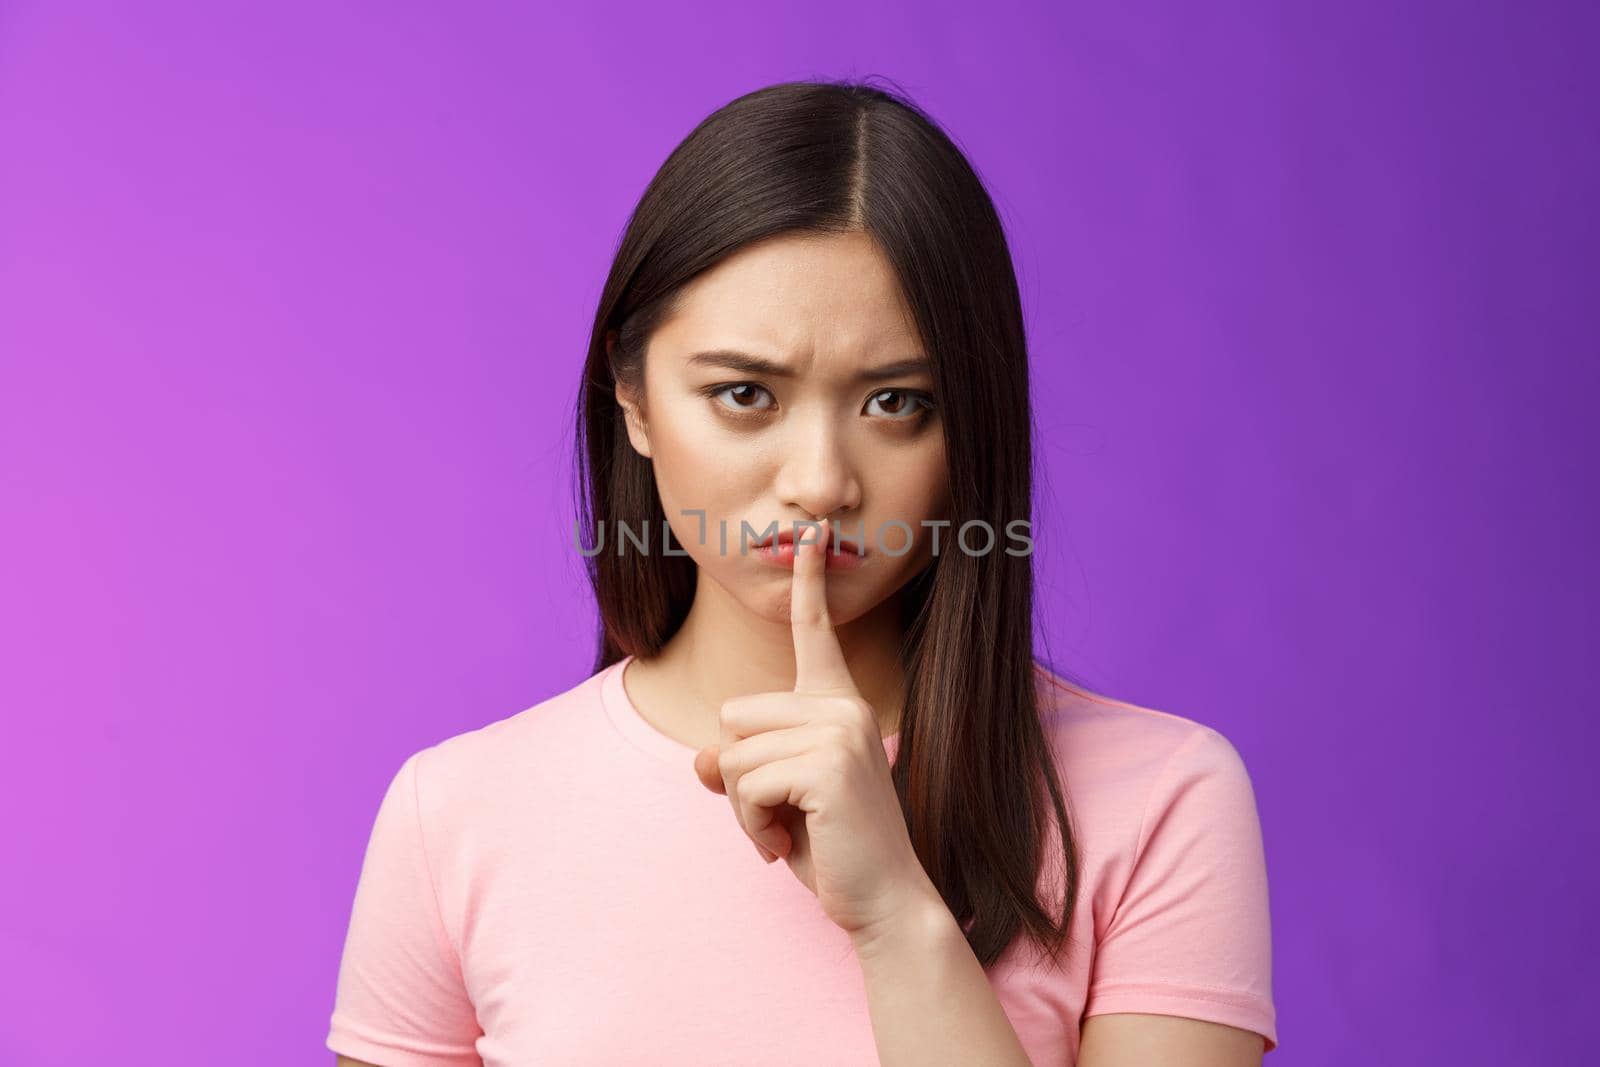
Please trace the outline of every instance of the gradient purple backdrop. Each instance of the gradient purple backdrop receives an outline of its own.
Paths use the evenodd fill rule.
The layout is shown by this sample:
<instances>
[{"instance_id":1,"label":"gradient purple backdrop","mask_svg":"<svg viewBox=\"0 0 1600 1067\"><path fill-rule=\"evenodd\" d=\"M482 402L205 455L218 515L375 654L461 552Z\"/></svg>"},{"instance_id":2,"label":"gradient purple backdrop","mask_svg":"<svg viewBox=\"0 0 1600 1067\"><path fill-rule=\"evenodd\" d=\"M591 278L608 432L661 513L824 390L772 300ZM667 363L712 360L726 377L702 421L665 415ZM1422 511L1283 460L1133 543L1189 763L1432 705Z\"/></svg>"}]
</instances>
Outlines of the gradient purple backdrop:
<instances>
[{"instance_id":1,"label":"gradient purple backdrop","mask_svg":"<svg viewBox=\"0 0 1600 1067\"><path fill-rule=\"evenodd\" d=\"M0 630L5 738L0 747L0 1064L332 1063L322 1044L361 854L384 786L408 753L535 704L589 675L595 618L571 540L571 412L594 303L625 218L663 157L706 113L740 93L786 78L887 75L943 122L987 179L1011 235L1030 325L1042 474L1037 558L1047 657L1104 692L1195 718L1226 733L1252 771L1268 851L1281 1045L1269 1065L1577 1063L1596 998L1595 658L1594 463L1597 87L1584 62L1600 24L1580 5L1191 5L1171 0L1094 10L1033 3L627 6L532 13L518 5L9 4L0 10Z\"/></svg>"}]
</instances>

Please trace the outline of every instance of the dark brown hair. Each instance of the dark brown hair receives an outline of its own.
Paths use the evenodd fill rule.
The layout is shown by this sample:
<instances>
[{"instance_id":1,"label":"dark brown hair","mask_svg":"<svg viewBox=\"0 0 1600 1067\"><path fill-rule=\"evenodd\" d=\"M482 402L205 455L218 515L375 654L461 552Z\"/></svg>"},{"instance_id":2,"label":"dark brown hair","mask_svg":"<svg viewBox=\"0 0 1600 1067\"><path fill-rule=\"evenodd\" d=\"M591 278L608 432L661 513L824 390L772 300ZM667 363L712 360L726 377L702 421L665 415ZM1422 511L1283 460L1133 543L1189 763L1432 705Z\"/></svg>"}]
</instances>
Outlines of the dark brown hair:
<instances>
[{"instance_id":1,"label":"dark brown hair","mask_svg":"<svg viewBox=\"0 0 1600 1067\"><path fill-rule=\"evenodd\" d=\"M614 391L619 382L643 396L642 369L647 342L687 282L745 245L782 234L864 231L876 240L897 274L929 357L945 438L952 533L976 519L998 532L1032 515L1032 422L1023 313L1003 225L978 175L951 139L903 94L858 82L787 82L742 95L709 115L674 149L653 178L625 227L594 318L578 411L579 530L592 531L601 523L658 532L666 524L650 463L631 448ZM1042 672L1034 660L1032 555L996 551L941 553L902 588L906 690L893 778L916 853L984 967L989 968L1023 928L1058 962L1078 894L1078 850L1039 708ZM585 560L602 622L595 672L631 654L647 659L659 651L685 619L695 590L695 564L688 556L600 551ZM1040 864L1059 855L1062 897L1036 900Z\"/></svg>"}]
</instances>

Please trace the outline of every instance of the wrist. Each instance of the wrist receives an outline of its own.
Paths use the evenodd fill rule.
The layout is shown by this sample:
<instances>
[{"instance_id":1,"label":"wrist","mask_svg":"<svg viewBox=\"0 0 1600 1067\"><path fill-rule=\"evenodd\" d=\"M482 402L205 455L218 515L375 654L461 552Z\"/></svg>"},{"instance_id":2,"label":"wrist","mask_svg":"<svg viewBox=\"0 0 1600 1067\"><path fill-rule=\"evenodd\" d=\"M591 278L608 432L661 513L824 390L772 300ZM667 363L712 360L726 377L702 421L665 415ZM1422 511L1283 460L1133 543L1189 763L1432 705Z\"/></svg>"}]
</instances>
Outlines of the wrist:
<instances>
[{"instance_id":1,"label":"wrist","mask_svg":"<svg viewBox=\"0 0 1600 1067\"><path fill-rule=\"evenodd\" d=\"M954 917L933 884L927 883L909 894L905 901L879 921L852 932L851 939L858 956L867 957L909 947L923 947L937 942L954 934L964 937Z\"/></svg>"}]
</instances>

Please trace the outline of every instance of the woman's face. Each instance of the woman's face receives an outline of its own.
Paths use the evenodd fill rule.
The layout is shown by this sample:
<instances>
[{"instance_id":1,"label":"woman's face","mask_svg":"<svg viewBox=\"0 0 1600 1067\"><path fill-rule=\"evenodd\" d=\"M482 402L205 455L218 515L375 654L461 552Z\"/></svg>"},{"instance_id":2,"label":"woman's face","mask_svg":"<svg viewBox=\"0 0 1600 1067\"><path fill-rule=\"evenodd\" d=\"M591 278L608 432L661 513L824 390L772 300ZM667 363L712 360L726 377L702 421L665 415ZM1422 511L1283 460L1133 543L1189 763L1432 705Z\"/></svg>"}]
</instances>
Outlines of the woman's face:
<instances>
[{"instance_id":1,"label":"woman's face","mask_svg":"<svg viewBox=\"0 0 1600 1067\"><path fill-rule=\"evenodd\" d=\"M685 287L679 311L655 330L645 358L645 402L642 409L619 389L633 448L652 460L658 492L674 536L702 571L752 611L778 622L786 618L793 570L754 551L773 522L782 530L825 514L851 550L858 535L865 552L856 566L837 566L830 548L828 603L836 625L857 618L892 595L931 560L933 531L922 522L947 518L947 476L939 409L923 349L893 271L869 236L853 233L836 235L782 235L739 250ZM769 368L730 365L730 352L763 361ZM951 545L950 528L938 529L940 553ZM741 522L749 524L746 554L741 554ZM659 530L650 532L652 551L659 551ZM809 541L817 530L799 528Z\"/></svg>"}]
</instances>

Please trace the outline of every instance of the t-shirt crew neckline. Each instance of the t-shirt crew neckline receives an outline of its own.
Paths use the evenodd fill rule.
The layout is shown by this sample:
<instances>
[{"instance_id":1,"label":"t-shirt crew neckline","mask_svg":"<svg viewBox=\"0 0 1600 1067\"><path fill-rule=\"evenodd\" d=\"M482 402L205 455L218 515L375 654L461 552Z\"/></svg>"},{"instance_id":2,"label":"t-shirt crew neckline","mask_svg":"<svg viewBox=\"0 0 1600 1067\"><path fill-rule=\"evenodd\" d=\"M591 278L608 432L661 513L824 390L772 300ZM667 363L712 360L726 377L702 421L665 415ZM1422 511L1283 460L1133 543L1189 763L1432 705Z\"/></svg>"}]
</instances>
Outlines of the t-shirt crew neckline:
<instances>
[{"instance_id":1,"label":"t-shirt crew neckline","mask_svg":"<svg viewBox=\"0 0 1600 1067\"><path fill-rule=\"evenodd\" d=\"M698 750L682 743L656 729L638 710L627 693L623 680L625 668L635 657L631 653L605 669L600 678L601 702L608 717L622 735L641 751L662 762L691 765ZM898 745L899 731L882 738L887 754L893 759Z\"/></svg>"}]
</instances>

